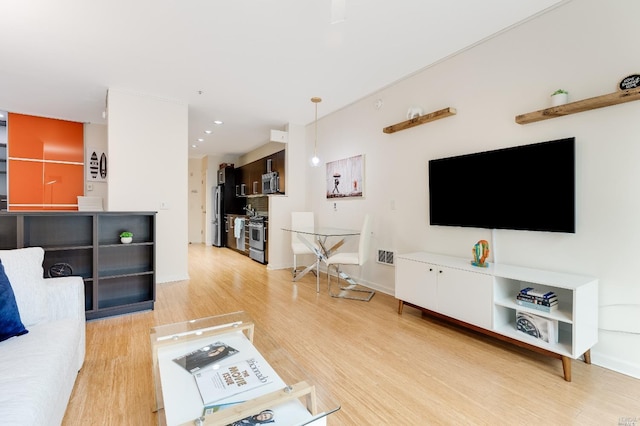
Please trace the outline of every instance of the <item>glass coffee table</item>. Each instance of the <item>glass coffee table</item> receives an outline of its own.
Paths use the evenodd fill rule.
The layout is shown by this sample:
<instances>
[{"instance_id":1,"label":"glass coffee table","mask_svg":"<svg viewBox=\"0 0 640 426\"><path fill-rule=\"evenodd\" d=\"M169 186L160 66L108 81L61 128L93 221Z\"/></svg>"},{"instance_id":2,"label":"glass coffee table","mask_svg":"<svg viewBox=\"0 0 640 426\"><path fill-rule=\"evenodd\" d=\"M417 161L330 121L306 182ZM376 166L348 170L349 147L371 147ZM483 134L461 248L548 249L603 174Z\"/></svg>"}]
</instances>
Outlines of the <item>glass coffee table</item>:
<instances>
[{"instance_id":1,"label":"glass coffee table","mask_svg":"<svg viewBox=\"0 0 640 426\"><path fill-rule=\"evenodd\" d=\"M288 353L263 331L258 329L249 315L243 312L227 314L154 327L150 331L154 381L158 422L162 425L228 425L246 419L252 419L247 424L294 425L326 425L326 416L340 409L340 405L332 400L291 358Z\"/></svg>"}]
</instances>

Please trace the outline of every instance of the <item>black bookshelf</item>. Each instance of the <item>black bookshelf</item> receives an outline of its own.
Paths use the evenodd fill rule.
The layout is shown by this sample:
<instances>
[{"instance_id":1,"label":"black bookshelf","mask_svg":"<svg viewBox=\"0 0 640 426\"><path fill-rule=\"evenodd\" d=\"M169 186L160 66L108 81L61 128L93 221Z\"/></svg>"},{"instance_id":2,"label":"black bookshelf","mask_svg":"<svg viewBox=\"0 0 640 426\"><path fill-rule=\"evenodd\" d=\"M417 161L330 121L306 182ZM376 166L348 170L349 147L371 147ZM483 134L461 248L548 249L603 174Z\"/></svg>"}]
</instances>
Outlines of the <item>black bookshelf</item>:
<instances>
[{"instance_id":1,"label":"black bookshelf","mask_svg":"<svg viewBox=\"0 0 640 426\"><path fill-rule=\"evenodd\" d=\"M153 309L156 295L155 250L156 212L1 212L0 217L0 249L9 249L39 246L45 250L43 266L45 278L49 276L49 270L53 265L62 264L70 265L73 275L81 276L85 284L85 307L87 320L145 310ZM119 234L125 230L134 233L133 243L121 244Z\"/></svg>"}]
</instances>

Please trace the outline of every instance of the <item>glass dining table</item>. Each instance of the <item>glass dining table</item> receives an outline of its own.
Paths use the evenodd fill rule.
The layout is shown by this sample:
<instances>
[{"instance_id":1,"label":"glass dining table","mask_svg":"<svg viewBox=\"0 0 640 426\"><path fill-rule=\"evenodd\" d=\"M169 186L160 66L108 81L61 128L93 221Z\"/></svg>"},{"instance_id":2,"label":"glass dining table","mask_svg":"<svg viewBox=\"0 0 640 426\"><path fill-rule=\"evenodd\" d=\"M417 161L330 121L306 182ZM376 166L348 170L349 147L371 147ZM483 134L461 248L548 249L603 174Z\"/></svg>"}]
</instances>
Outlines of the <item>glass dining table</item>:
<instances>
[{"instance_id":1,"label":"glass dining table","mask_svg":"<svg viewBox=\"0 0 640 426\"><path fill-rule=\"evenodd\" d=\"M319 264L337 251L344 243L346 238L360 235L360 230L326 227L304 227L296 228L286 227L282 230L297 234L299 240L303 243L315 254L316 258L315 262L307 266L302 272L295 274L293 280L294 282L299 280L308 273L314 270L316 271L316 291L320 292L319 275ZM309 237L313 237L314 244Z\"/></svg>"}]
</instances>

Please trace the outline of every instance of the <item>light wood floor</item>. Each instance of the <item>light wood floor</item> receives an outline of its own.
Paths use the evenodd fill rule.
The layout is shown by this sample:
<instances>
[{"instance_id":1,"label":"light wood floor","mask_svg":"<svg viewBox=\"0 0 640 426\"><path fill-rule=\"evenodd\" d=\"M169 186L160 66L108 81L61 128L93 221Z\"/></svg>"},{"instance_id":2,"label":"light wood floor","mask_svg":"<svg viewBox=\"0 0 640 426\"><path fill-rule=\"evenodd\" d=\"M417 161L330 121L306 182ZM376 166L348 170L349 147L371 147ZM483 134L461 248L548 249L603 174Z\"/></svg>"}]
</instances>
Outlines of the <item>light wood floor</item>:
<instances>
[{"instance_id":1,"label":"light wood floor","mask_svg":"<svg viewBox=\"0 0 640 426\"><path fill-rule=\"evenodd\" d=\"M265 267L231 250L192 244L189 249L189 281L158 284L156 310L87 322L87 355L65 416L64 425L155 425L150 356L149 330L151 326L244 310L275 339L340 403L342 408L328 419L328 425L401 425L498 424L617 425L621 418L635 418L640 425L640 381L596 366L573 361L573 382L563 381L561 362L422 316L418 310L406 306L402 317L397 314L397 302L393 297L378 293L369 303L328 297L325 284L320 294L315 293L315 278L310 274L297 283L292 283L290 270L267 271Z\"/></svg>"}]
</instances>

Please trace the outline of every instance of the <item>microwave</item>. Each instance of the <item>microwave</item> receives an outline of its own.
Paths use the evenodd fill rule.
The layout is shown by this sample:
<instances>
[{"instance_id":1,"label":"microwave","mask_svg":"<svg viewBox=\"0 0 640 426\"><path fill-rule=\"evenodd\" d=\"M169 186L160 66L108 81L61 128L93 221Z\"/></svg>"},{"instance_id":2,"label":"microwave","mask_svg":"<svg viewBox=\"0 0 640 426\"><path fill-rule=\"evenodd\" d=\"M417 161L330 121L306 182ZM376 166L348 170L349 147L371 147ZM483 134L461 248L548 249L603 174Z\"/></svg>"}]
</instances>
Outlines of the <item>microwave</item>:
<instances>
[{"instance_id":1,"label":"microwave","mask_svg":"<svg viewBox=\"0 0 640 426\"><path fill-rule=\"evenodd\" d=\"M262 194L271 194L279 192L279 178L277 172L270 172L262 175Z\"/></svg>"}]
</instances>

